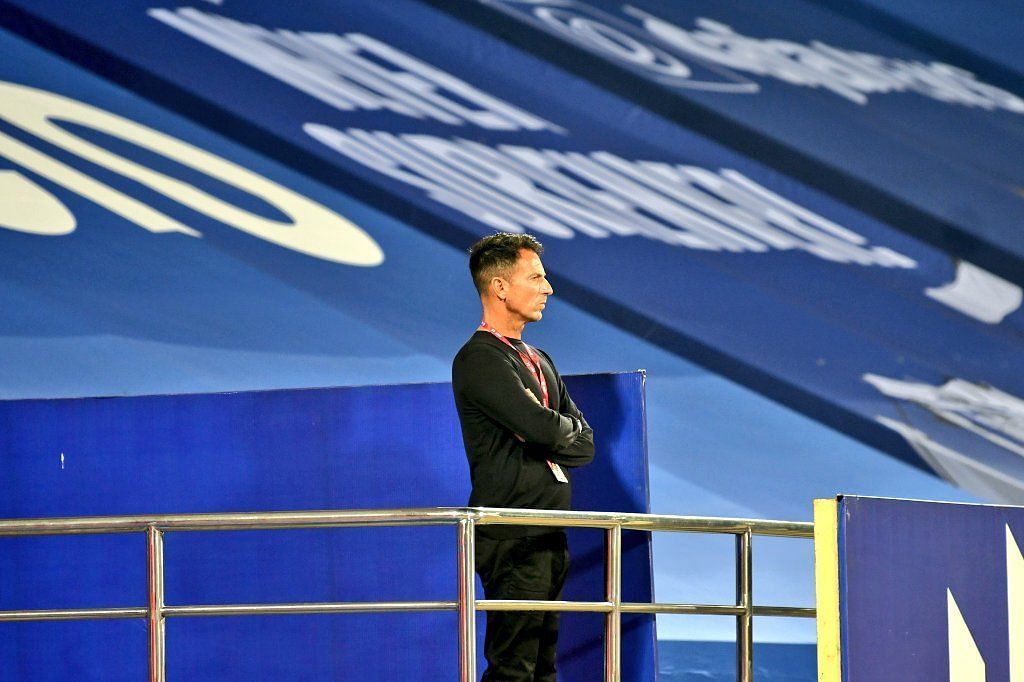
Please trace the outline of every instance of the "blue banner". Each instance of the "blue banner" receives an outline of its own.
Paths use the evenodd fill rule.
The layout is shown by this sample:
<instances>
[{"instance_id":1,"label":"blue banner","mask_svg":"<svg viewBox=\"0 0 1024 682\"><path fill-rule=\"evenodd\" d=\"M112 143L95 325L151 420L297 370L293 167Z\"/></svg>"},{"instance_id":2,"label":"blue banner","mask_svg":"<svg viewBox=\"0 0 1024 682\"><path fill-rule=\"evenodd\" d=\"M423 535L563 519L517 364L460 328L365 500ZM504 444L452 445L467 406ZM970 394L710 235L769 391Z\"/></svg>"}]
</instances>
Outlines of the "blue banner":
<instances>
[{"instance_id":1,"label":"blue banner","mask_svg":"<svg viewBox=\"0 0 1024 682\"><path fill-rule=\"evenodd\" d=\"M1021 500L1024 473L1015 421L978 416L995 403L998 414L1014 415L1023 392L1021 287L940 252L788 178L590 85L430 8L407 0L382 5L311 3L298 7L269 2L217 8L204 3L168 9L137 2L120 3L116 22L95 21L90 3L73 6L42 0L27 10L64 30L66 42L52 46L87 63L138 76L137 87L318 177L381 207L425 232L461 246L494 229L534 231L548 244L545 258L560 294L605 318L864 440L941 474L990 499ZM132 154L131 142L81 119L74 132ZM40 134L31 122L8 114L6 123L16 134ZM931 102L977 115L984 112L977 103ZM820 92L816 96L847 100L840 93Z\"/></svg>"},{"instance_id":2,"label":"blue banner","mask_svg":"<svg viewBox=\"0 0 1024 682\"><path fill-rule=\"evenodd\" d=\"M1023 208L1020 160L1024 151L1024 92L1020 78L991 82L968 71L971 64L947 63L920 44L915 48L813 2L790 0L759 6L711 0L684 3L647 0L625 3L614 0L478 0L474 3L432 3L515 38L520 45L533 45L550 59L689 126L712 135L724 143L881 217L938 246L983 262L1020 282L1024 245L1016 220ZM576 46L563 56L551 43Z\"/></svg>"},{"instance_id":3,"label":"blue banner","mask_svg":"<svg viewBox=\"0 0 1024 682\"><path fill-rule=\"evenodd\" d=\"M966 4L953 0L906 0L896 3L879 0L816 0L836 11L912 44L917 44L934 53L963 59L980 76L997 78L1007 83L1013 80L1024 81L1024 45L1020 42L1018 29L1024 22L1024 9L1019 4L1003 2Z\"/></svg>"}]
</instances>

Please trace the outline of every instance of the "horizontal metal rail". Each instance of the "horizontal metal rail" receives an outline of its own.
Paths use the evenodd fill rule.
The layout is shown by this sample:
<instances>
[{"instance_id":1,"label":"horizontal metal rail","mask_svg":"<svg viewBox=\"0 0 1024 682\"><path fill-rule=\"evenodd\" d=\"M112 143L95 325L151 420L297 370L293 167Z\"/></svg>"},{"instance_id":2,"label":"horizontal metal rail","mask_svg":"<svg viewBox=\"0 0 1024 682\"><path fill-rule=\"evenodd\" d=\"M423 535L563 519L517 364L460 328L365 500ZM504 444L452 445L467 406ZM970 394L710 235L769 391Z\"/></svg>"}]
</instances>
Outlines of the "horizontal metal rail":
<instances>
[{"instance_id":1,"label":"horizontal metal rail","mask_svg":"<svg viewBox=\"0 0 1024 682\"><path fill-rule=\"evenodd\" d=\"M162 531L212 531L257 530L344 527L434 525L453 524L466 516L466 508L434 508L429 509L362 510L279 512L212 513L136 516L65 517L30 519L0 520L0 536L35 535L99 534L145 532L150 526Z\"/></svg>"},{"instance_id":2,"label":"horizontal metal rail","mask_svg":"<svg viewBox=\"0 0 1024 682\"><path fill-rule=\"evenodd\" d=\"M62 517L29 519L0 519L0 536L36 535L95 534L145 532L150 526L162 531L213 531L382 526L446 525L468 518L476 525L524 525L601 528L621 527L628 530L732 534L742 533L749 527L754 535L812 538L814 523L734 518L726 518L606 512L591 512L467 507L379 510L335 510L323 511L212 513L135 516Z\"/></svg>"},{"instance_id":3,"label":"horizontal metal rail","mask_svg":"<svg viewBox=\"0 0 1024 682\"><path fill-rule=\"evenodd\" d=\"M475 611L542 611L593 612L606 614L605 680L620 679L620 634L622 613L709 615L737 617L738 677L745 682L752 678L752 617L757 616L814 618L815 608L752 605L750 536L754 535L803 538L813 537L813 523L799 522L626 513L456 507L407 509L183 514L136 516L112 516L0 520L0 536L74 535L142 532L147 535L148 607L131 607L0 611L0 622L146 618L150 629L150 680L165 680L165 618L178 617L456 611L460 614L460 680L475 680ZM452 601L332 602L259 604L165 605L163 579L163 537L164 532L259 530L419 525L458 525L459 599ZM475 594L474 528L480 525L521 525L604 529L608 535L606 563L606 593L604 601L476 600ZM729 534L737 537L737 603L726 605L669 603L637 603L621 601L621 530Z\"/></svg>"},{"instance_id":4,"label":"horizontal metal rail","mask_svg":"<svg viewBox=\"0 0 1024 682\"><path fill-rule=\"evenodd\" d=\"M131 618L146 618L149 612L146 607L128 607L124 608L65 609L45 610L22 610L0 611L0 622L37 621L85 620L97 620Z\"/></svg>"},{"instance_id":5,"label":"horizontal metal rail","mask_svg":"<svg viewBox=\"0 0 1024 682\"><path fill-rule=\"evenodd\" d=\"M456 611L459 604L455 601L397 601L393 602L322 602L164 606L161 612L166 617L268 615L399 612ZM149 610L145 607L116 607L110 608L75 609L21 610L0 611L0 622L72 620L96 620L147 617ZM593 612L610 612L613 607L611 602L599 601L476 600L477 611L519 611L523 610ZM619 607L623 613L632 613L737 616L745 610L740 606L674 603L644 603L622 602ZM810 607L789 607L755 606L752 613L756 616L815 618L815 609Z\"/></svg>"},{"instance_id":6,"label":"horizontal metal rail","mask_svg":"<svg viewBox=\"0 0 1024 682\"><path fill-rule=\"evenodd\" d=\"M164 606L163 615L167 617L224 616L255 615L277 615L351 613L452 611L457 609L457 601L398 601L396 602L331 602L309 603L259 604L173 606Z\"/></svg>"}]
</instances>

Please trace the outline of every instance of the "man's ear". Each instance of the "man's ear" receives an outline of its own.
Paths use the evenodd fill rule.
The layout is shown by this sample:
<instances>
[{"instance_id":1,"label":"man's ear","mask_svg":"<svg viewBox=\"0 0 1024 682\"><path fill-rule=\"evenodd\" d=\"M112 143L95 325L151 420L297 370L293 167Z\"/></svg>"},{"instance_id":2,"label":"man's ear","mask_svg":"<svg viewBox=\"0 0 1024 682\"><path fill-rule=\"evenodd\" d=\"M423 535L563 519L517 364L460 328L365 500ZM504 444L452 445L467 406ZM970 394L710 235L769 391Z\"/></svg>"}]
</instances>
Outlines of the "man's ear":
<instances>
[{"instance_id":1,"label":"man's ear","mask_svg":"<svg viewBox=\"0 0 1024 682\"><path fill-rule=\"evenodd\" d=\"M498 300L505 301L507 289L508 284L506 280L500 277L493 277L490 282L491 291Z\"/></svg>"}]
</instances>

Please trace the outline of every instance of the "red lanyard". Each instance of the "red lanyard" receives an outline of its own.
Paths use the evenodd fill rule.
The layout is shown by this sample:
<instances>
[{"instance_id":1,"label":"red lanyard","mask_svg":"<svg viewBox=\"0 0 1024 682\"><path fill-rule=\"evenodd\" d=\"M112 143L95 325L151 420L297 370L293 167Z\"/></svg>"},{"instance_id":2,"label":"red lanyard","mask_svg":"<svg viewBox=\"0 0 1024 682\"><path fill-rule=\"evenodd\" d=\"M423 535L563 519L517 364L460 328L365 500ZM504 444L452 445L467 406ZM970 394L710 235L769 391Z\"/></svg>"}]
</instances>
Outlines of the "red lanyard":
<instances>
[{"instance_id":1,"label":"red lanyard","mask_svg":"<svg viewBox=\"0 0 1024 682\"><path fill-rule=\"evenodd\" d=\"M550 407L550 402L548 389L545 376L542 370L539 356L529 345L523 342L527 352L525 353L514 345L491 325L482 320L480 328L488 332L517 353L523 363L528 369L540 385L542 397L542 403L544 407Z\"/></svg>"}]
</instances>

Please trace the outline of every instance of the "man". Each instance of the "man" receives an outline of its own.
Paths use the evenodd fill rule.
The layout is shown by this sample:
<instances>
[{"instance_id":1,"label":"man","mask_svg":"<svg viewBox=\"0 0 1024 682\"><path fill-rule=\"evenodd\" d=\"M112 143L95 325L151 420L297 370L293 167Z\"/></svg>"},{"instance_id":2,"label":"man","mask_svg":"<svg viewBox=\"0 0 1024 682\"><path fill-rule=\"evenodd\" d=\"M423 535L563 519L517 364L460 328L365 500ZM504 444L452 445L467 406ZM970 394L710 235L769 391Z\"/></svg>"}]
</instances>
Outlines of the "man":
<instances>
[{"instance_id":1,"label":"man","mask_svg":"<svg viewBox=\"0 0 1024 682\"><path fill-rule=\"evenodd\" d=\"M543 247L533 236L499 233L480 240L470 250L470 270L481 299L484 315L480 326L455 357L452 370L453 388L472 480L471 506L569 510L571 498L571 468L589 463L594 457L593 431L571 399L549 355L521 341L525 324L541 320L547 299L554 293L539 257ZM565 532L559 528L520 526L480 526L476 536L476 565L488 599L559 599L568 569L568 555ZM491 612L487 614L485 653L488 662L483 681L556 681L557 612Z\"/></svg>"}]
</instances>

